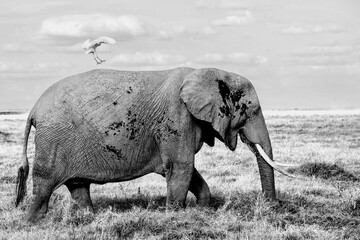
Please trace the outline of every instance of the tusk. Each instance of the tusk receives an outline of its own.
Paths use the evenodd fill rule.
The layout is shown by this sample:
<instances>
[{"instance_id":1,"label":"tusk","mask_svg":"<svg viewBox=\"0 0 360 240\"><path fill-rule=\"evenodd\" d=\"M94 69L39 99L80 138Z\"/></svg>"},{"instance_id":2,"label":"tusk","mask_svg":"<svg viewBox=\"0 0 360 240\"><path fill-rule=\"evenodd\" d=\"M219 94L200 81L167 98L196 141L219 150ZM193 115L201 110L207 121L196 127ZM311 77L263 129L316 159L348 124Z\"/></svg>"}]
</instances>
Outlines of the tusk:
<instances>
[{"instance_id":1,"label":"tusk","mask_svg":"<svg viewBox=\"0 0 360 240\"><path fill-rule=\"evenodd\" d=\"M301 165L298 164L284 163L277 161L275 162L277 166L286 167L298 167Z\"/></svg>"},{"instance_id":2,"label":"tusk","mask_svg":"<svg viewBox=\"0 0 360 240\"><path fill-rule=\"evenodd\" d=\"M255 144L256 148L259 153L263 158L272 168L285 175L293 178L297 178L297 177L287 172L279 167L276 162L275 162L267 155L263 149L259 144Z\"/></svg>"}]
</instances>

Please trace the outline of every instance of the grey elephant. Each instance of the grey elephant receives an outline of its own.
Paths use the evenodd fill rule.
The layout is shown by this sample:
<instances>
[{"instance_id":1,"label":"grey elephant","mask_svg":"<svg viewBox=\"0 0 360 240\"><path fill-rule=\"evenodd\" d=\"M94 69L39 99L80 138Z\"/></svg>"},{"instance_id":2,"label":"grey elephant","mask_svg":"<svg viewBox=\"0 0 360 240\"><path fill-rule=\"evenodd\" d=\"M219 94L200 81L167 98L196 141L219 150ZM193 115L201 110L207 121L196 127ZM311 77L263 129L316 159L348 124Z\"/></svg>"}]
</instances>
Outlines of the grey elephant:
<instances>
[{"instance_id":1,"label":"grey elephant","mask_svg":"<svg viewBox=\"0 0 360 240\"><path fill-rule=\"evenodd\" d=\"M194 156L201 148L204 142L213 147L216 138L223 142L231 150L235 150L239 133L242 141L246 143L256 156L260 173L262 189L266 198L276 200L273 168L286 174L279 164L273 161L272 147L258 98L253 85L245 78L236 74L212 68L206 69L178 68L173 70L140 72L109 70L94 70L66 78L56 83L44 92L30 112L26 124L22 160L22 166L18 169L16 206L22 201L26 193L26 185L29 169L27 154L27 141L32 126L36 127L35 140L35 157L33 167L33 190L34 198L28 214L28 221L35 221L46 213L50 196L54 190L64 183L69 190L72 197L80 207L93 209L89 190L91 182L100 184L130 180L154 172L166 176L167 190L167 206L184 206L188 190L192 192L201 206L207 205L211 199L208 185L194 166Z\"/></svg>"}]
</instances>

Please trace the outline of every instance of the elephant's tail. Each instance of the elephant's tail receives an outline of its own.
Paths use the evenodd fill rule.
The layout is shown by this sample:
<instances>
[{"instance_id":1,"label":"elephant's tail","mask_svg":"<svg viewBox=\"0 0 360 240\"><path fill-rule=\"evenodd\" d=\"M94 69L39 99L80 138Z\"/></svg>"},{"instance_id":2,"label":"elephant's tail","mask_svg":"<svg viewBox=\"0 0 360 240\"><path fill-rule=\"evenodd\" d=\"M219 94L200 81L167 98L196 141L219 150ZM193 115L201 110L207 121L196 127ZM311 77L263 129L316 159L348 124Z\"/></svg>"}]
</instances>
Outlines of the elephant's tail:
<instances>
[{"instance_id":1,"label":"elephant's tail","mask_svg":"<svg viewBox=\"0 0 360 240\"><path fill-rule=\"evenodd\" d=\"M26 123L23 146L22 160L22 164L19 168L18 170L18 174L16 182L16 199L15 206L17 207L23 200L26 194L26 182L28 177L29 171L29 164L27 156L27 149L28 139L30 132L31 128L33 124L32 114L30 113Z\"/></svg>"}]
</instances>

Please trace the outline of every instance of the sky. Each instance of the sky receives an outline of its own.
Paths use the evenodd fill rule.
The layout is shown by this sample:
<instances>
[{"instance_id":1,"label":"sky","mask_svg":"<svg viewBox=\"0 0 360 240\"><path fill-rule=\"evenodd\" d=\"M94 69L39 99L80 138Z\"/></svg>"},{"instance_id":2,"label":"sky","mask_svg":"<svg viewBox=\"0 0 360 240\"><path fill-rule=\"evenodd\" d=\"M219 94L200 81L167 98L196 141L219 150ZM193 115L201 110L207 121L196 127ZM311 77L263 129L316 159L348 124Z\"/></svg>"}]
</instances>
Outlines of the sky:
<instances>
[{"instance_id":1,"label":"sky","mask_svg":"<svg viewBox=\"0 0 360 240\"><path fill-rule=\"evenodd\" d=\"M0 109L30 109L45 90L60 79L79 73L98 68L107 68L123 70L160 70L186 66L196 68L213 67L237 73L249 79L255 87L263 109L337 109L360 108L360 1L356 0L210 0L104 0L100 1L86 0L13 0L1 2L0 13ZM107 61L97 66L92 56L84 54L82 43L87 39L94 39L101 36L107 36L115 39L117 43L113 45L102 45L97 50L99 57Z\"/></svg>"}]
</instances>

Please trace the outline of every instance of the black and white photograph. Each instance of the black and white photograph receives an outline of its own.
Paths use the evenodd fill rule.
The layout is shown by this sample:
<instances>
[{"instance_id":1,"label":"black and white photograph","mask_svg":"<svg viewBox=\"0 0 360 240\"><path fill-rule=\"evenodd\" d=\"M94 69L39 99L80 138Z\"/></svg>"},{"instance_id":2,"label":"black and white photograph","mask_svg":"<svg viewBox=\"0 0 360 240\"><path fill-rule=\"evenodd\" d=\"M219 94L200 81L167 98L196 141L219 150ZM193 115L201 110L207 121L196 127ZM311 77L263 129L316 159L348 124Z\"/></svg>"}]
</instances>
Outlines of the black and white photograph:
<instances>
[{"instance_id":1,"label":"black and white photograph","mask_svg":"<svg viewBox=\"0 0 360 240\"><path fill-rule=\"evenodd\" d=\"M1 2L0 17L0 240L135 239L171 239L301 240L305 239L360 240L360 1L354 0L185 0L181 1L171 0L13 0Z\"/></svg>"}]
</instances>

